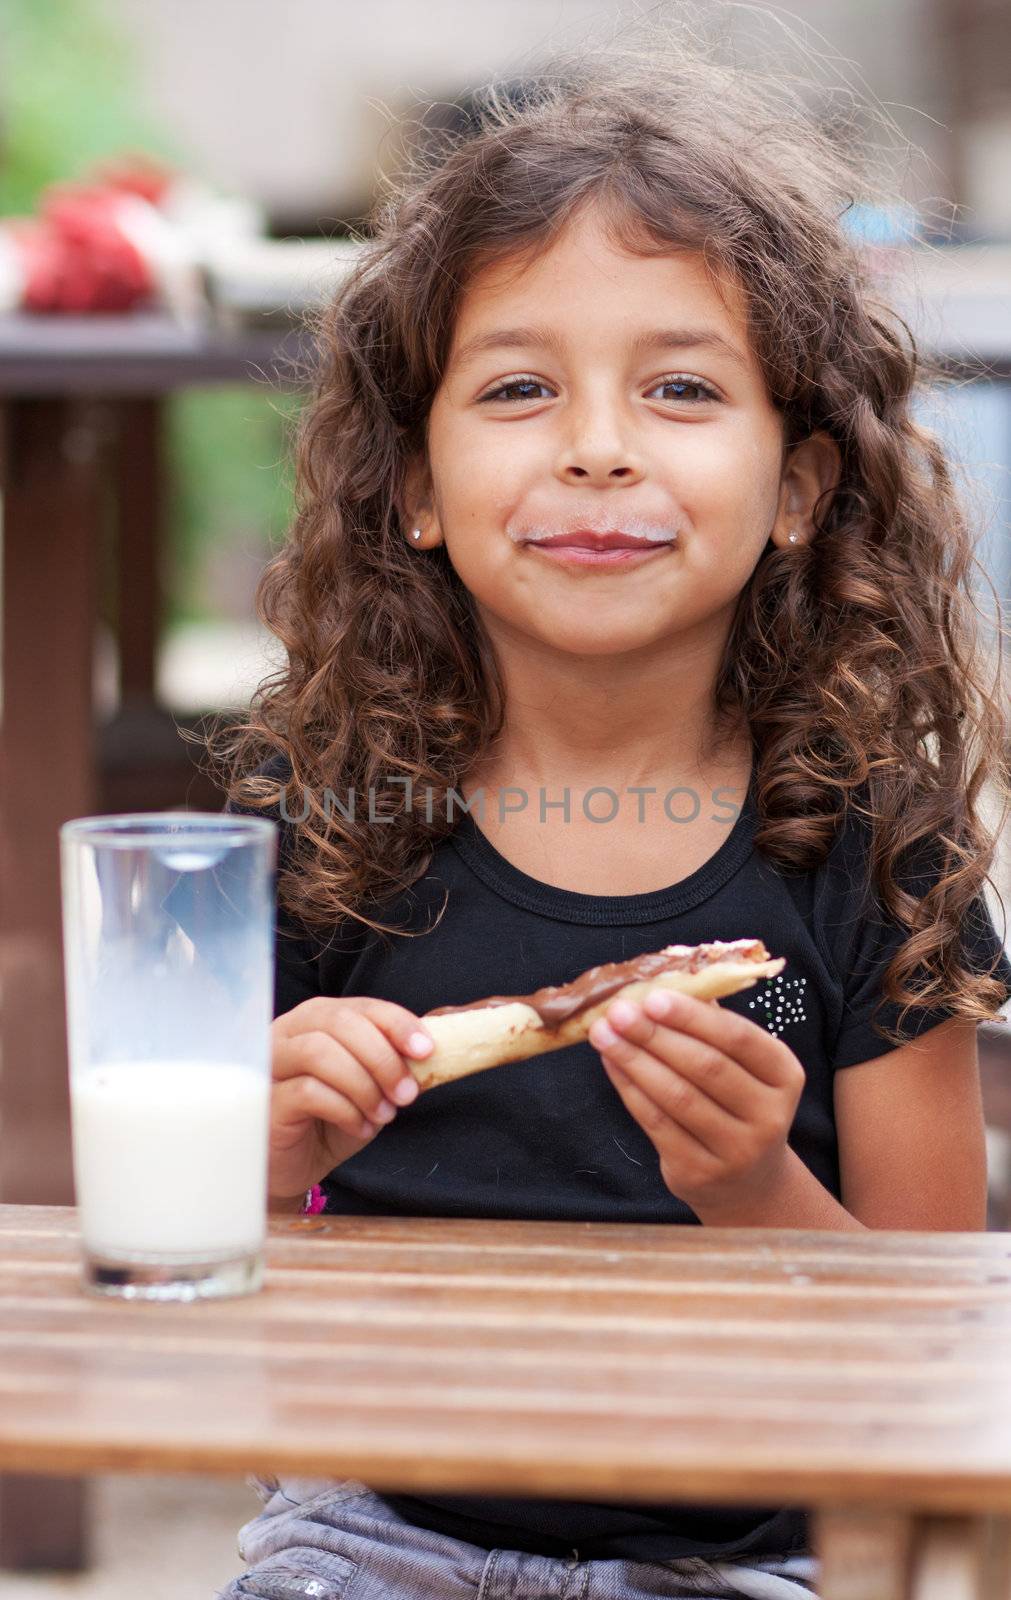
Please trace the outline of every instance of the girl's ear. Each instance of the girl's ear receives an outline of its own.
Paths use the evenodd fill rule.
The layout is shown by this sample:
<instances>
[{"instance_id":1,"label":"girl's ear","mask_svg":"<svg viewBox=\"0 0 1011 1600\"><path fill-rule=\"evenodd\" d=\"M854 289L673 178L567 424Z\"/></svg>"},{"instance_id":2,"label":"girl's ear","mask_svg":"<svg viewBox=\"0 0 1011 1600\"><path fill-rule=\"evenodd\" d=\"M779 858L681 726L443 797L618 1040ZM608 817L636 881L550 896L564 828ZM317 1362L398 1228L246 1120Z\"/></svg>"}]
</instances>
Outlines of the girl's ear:
<instances>
[{"instance_id":1,"label":"girl's ear","mask_svg":"<svg viewBox=\"0 0 1011 1600\"><path fill-rule=\"evenodd\" d=\"M430 548L441 542L441 531L435 509L433 489L427 459L423 455L412 457L406 468L403 493L398 509L405 541L414 548Z\"/></svg>"},{"instance_id":2,"label":"girl's ear","mask_svg":"<svg viewBox=\"0 0 1011 1600\"><path fill-rule=\"evenodd\" d=\"M800 543L808 543L814 535L813 511L821 496L837 486L841 473L841 454L837 443L826 433L816 432L792 448L788 453L782 475L778 511L771 537L777 545L795 549Z\"/></svg>"}]
</instances>

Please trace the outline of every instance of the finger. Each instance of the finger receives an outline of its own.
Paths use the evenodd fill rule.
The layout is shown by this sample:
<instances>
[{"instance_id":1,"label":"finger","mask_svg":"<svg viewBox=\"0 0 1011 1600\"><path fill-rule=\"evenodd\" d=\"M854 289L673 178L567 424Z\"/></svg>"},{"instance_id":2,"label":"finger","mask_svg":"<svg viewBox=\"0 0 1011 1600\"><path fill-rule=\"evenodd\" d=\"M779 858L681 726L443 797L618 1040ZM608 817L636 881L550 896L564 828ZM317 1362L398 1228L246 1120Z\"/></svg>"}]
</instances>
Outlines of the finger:
<instances>
[{"instance_id":1,"label":"finger","mask_svg":"<svg viewBox=\"0 0 1011 1600\"><path fill-rule=\"evenodd\" d=\"M376 1079L382 1093L396 1097L398 1086L405 1079L416 1089L416 1084L400 1052L388 1034L364 1006L349 1009L341 1018L338 1042L347 1048L356 1059L363 1064Z\"/></svg>"},{"instance_id":2,"label":"finger","mask_svg":"<svg viewBox=\"0 0 1011 1600\"><path fill-rule=\"evenodd\" d=\"M275 1020L274 1027L280 1036L290 1036L310 1029L337 1032L342 1025L342 1018L350 1014L365 1015L387 1037L393 1047L409 1058L424 1059L434 1048L434 1042L425 1024L410 1010L396 1003L369 996L312 996Z\"/></svg>"},{"instance_id":3,"label":"finger","mask_svg":"<svg viewBox=\"0 0 1011 1600\"><path fill-rule=\"evenodd\" d=\"M290 1126L293 1137L302 1138L306 1119L318 1119L334 1126L354 1138L372 1138L379 1128L363 1115L358 1106L345 1094L312 1075L300 1075L276 1084L272 1094L271 1119L271 1143L276 1148L284 1149L286 1128Z\"/></svg>"},{"instance_id":4,"label":"finger","mask_svg":"<svg viewBox=\"0 0 1011 1600\"><path fill-rule=\"evenodd\" d=\"M768 1101L775 1093L720 1050L689 1035L652 1020L639 1006L617 1001L605 1014L614 1038L608 1042L605 1032L597 1023L590 1029L590 1042L607 1051L620 1066L638 1060L635 1051L659 1064L676 1085L691 1086L726 1114L740 1122L752 1122L769 1113Z\"/></svg>"},{"instance_id":5,"label":"finger","mask_svg":"<svg viewBox=\"0 0 1011 1600\"><path fill-rule=\"evenodd\" d=\"M604 1065L609 1077L630 1114L660 1151L661 1145L663 1165L697 1174L695 1182L703 1182L714 1170L714 1154L692 1131L671 1120L641 1088L633 1079L605 1059Z\"/></svg>"},{"instance_id":6,"label":"finger","mask_svg":"<svg viewBox=\"0 0 1011 1600\"><path fill-rule=\"evenodd\" d=\"M647 1016L719 1050L743 1067L761 1082L778 1089L794 1085L799 1067L796 1057L785 1042L773 1036L767 1029L723 1006L707 1003L692 995L658 988L646 994L643 1003Z\"/></svg>"},{"instance_id":7,"label":"finger","mask_svg":"<svg viewBox=\"0 0 1011 1600\"><path fill-rule=\"evenodd\" d=\"M737 1146L748 1124L727 1111L666 1063L627 1041L619 1041L615 1048L603 1054L605 1068L617 1066L636 1098L636 1103L659 1128L662 1119L687 1133L710 1154L717 1157ZM648 1120L640 1123L648 1131L652 1131Z\"/></svg>"},{"instance_id":8,"label":"finger","mask_svg":"<svg viewBox=\"0 0 1011 1600\"><path fill-rule=\"evenodd\" d=\"M315 1077L350 1100L363 1116L380 1124L391 1121L396 1114L396 1106L387 1099L380 1084L356 1054L341 1042L322 1032L306 1032L282 1042L275 1051L272 1069L275 1081L282 1082L288 1079L304 1076Z\"/></svg>"},{"instance_id":9,"label":"finger","mask_svg":"<svg viewBox=\"0 0 1011 1600\"><path fill-rule=\"evenodd\" d=\"M360 1004L347 1000L326 1002L326 997L313 997L325 1002L323 1006L314 1006L312 1002L306 1002L301 1029L288 1035L288 1039L324 1036L349 1050L352 1056L364 1063L377 1080L382 1095L392 1097L398 1105L408 1104L417 1094L417 1085L396 1045Z\"/></svg>"},{"instance_id":10,"label":"finger","mask_svg":"<svg viewBox=\"0 0 1011 1600\"><path fill-rule=\"evenodd\" d=\"M371 1001L351 1011L341 1018L341 1042L360 1061L364 1062L377 1082L383 1096L399 1106L410 1106L412 1099L418 1099L418 1082L392 1040L371 1009L372 1005L383 1006L382 1000ZM403 1025L397 1022L397 1031ZM388 1018L385 1026L391 1027Z\"/></svg>"},{"instance_id":11,"label":"finger","mask_svg":"<svg viewBox=\"0 0 1011 1600\"><path fill-rule=\"evenodd\" d=\"M422 1059L435 1048L435 1042L424 1021L408 1009L394 1002L367 996L355 997L356 1003L367 1017L389 1037L394 1046L407 1056Z\"/></svg>"}]
</instances>

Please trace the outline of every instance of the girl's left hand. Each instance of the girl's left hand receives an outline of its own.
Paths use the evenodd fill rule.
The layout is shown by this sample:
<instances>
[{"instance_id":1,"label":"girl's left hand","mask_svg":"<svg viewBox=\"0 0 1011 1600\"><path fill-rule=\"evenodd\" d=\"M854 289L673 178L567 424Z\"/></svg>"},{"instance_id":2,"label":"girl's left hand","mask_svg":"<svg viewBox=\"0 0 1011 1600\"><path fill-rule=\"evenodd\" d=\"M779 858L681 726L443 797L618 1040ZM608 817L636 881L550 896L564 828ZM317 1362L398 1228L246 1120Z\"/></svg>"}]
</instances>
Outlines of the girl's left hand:
<instances>
[{"instance_id":1,"label":"girl's left hand","mask_svg":"<svg viewBox=\"0 0 1011 1600\"><path fill-rule=\"evenodd\" d=\"M747 1208L748 1197L774 1181L787 1153L787 1141L807 1075L793 1051L761 1026L715 1003L656 987L645 996L641 1005L616 1000L591 1027L588 1040L600 1051L606 1072L626 1107L654 1145L660 1158L660 1172L669 1190L698 1213Z\"/></svg>"}]
</instances>

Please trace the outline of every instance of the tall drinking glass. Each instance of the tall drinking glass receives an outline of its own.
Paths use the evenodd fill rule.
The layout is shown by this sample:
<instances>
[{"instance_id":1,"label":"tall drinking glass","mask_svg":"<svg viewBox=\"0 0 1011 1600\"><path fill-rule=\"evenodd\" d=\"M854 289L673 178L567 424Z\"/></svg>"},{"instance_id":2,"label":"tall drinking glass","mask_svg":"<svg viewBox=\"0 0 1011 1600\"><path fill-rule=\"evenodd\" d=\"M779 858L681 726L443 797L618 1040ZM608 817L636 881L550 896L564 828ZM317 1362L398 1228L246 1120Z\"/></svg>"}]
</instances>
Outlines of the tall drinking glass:
<instances>
[{"instance_id":1,"label":"tall drinking glass","mask_svg":"<svg viewBox=\"0 0 1011 1600\"><path fill-rule=\"evenodd\" d=\"M84 1256L84 1287L94 1293L142 1299L181 1300L251 1293L262 1285L267 1196L276 824L267 819L212 814L172 812L91 817L66 822L60 830L64 944L74 1173Z\"/></svg>"}]
</instances>

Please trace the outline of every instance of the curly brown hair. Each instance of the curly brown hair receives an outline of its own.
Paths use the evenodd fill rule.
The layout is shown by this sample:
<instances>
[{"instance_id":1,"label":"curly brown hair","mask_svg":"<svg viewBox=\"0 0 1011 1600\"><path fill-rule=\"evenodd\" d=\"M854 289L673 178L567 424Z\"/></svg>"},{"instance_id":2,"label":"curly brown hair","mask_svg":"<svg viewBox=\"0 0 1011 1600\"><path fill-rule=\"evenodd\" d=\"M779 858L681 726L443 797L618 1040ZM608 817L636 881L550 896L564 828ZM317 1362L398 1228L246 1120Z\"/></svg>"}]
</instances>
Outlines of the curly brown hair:
<instances>
[{"instance_id":1,"label":"curly brown hair","mask_svg":"<svg viewBox=\"0 0 1011 1600\"><path fill-rule=\"evenodd\" d=\"M874 882L885 910L909 932L883 979L883 997L905 1007L943 1004L968 1020L991 1019L1004 996L998 980L967 967L959 936L969 908L989 878L1009 798L1001 623L993 655L969 584L973 571L985 579L941 443L912 417L918 384L944 381L899 316L880 298L841 219L867 184L854 157L812 119L801 96L679 41L675 49L562 59L519 94L485 90L473 129L444 139L437 159L413 167L379 206L355 267L315 320L311 394L297 423L294 525L258 583L256 613L286 649L286 665L262 682L245 717L220 716L205 741L230 804L292 817L294 846L278 879L279 902L306 928L326 930L349 916L385 935L400 931L377 919L384 899L417 880L454 822L448 806L406 806L404 782L446 800L497 737L507 713L497 666L476 610L442 546L418 553L406 545L401 511L407 464L425 450L426 420L441 378L460 299L477 270L509 253L543 250L582 206L601 205L631 249L693 249L744 289L753 343L790 447L820 429L839 445L842 477L816 507L814 540L796 550L767 546L740 597L715 691L715 727L751 727L760 819L755 847L785 871L804 871L823 861L844 818L855 812L868 825ZM372 819L326 803L326 792L372 798ZM985 786L1004 803L999 823L988 825L979 803ZM929 892L902 879L929 851Z\"/></svg>"}]
</instances>

